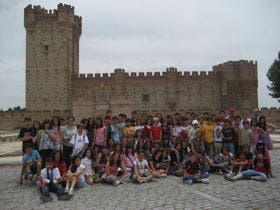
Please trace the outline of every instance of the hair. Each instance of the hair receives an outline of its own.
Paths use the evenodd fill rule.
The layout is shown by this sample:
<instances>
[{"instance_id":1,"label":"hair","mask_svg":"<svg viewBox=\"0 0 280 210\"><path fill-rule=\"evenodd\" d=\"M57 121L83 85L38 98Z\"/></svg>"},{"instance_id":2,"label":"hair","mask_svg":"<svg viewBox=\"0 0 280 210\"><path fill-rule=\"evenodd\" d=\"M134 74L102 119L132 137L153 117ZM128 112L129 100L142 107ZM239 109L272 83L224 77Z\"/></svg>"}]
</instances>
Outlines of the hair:
<instances>
[{"instance_id":1,"label":"hair","mask_svg":"<svg viewBox=\"0 0 280 210\"><path fill-rule=\"evenodd\" d=\"M161 153L161 149L156 149L152 155L152 160L155 160L155 156L156 157L158 153ZM160 155L159 162L163 159L162 158Z\"/></svg>"},{"instance_id":2,"label":"hair","mask_svg":"<svg viewBox=\"0 0 280 210\"><path fill-rule=\"evenodd\" d=\"M55 126L54 121L54 119L57 119L58 121L57 125L58 127L58 131L60 131L61 122L59 117L57 116L53 116L52 121L51 119L51 124L53 128Z\"/></svg>"},{"instance_id":3,"label":"hair","mask_svg":"<svg viewBox=\"0 0 280 210\"><path fill-rule=\"evenodd\" d=\"M110 112L111 113L113 112L111 110L107 110L106 113L107 116Z\"/></svg>"},{"instance_id":4,"label":"hair","mask_svg":"<svg viewBox=\"0 0 280 210\"><path fill-rule=\"evenodd\" d=\"M132 144L127 144L125 151L125 154L128 158L128 149L132 149L132 155L136 154L135 153L134 148Z\"/></svg>"},{"instance_id":5,"label":"hair","mask_svg":"<svg viewBox=\"0 0 280 210\"><path fill-rule=\"evenodd\" d=\"M77 129L83 128L85 127L81 124L78 124L76 125Z\"/></svg>"},{"instance_id":6,"label":"hair","mask_svg":"<svg viewBox=\"0 0 280 210\"><path fill-rule=\"evenodd\" d=\"M83 118L80 123L84 124L89 120L87 118Z\"/></svg>"},{"instance_id":7,"label":"hair","mask_svg":"<svg viewBox=\"0 0 280 210\"><path fill-rule=\"evenodd\" d=\"M89 130L94 128L95 126L95 121L93 117L89 117L87 120L86 129ZM91 119L93 122L93 123L91 126L90 123Z\"/></svg>"},{"instance_id":8,"label":"hair","mask_svg":"<svg viewBox=\"0 0 280 210\"><path fill-rule=\"evenodd\" d=\"M34 124L37 123L38 123L39 127L40 130L41 128L41 123L39 121L35 120L33 122L33 128L35 128Z\"/></svg>"},{"instance_id":9,"label":"hair","mask_svg":"<svg viewBox=\"0 0 280 210\"><path fill-rule=\"evenodd\" d=\"M258 126L264 130L265 132L267 130L266 121L266 119L264 115L260 115L259 120ZM265 119L264 120L262 123L261 119Z\"/></svg>"},{"instance_id":10,"label":"hair","mask_svg":"<svg viewBox=\"0 0 280 210\"><path fill-rule=\"evenodd\" d=\"M146 145L144 139L139 139L136 146L136 151L140 152L138 151L140 150L145 150L146 149ZM139 146L140 141L142 141L144 146L142 146L144 147L140 149Z\"/></svg>"},{"instance_id":11,"label":"hair","mask_svg":"<svg viewBox=\"0 0 280 210\"><path fill-rule=\"evenodd\" d=\"M97 117L96 120L97 121L95 122L100 121L100 125L99 125L96 123L96 128L99 129L97 128L102 128L103 126L103 119L101 117Z\"/></svg>"},{"instance_id":12,"label":"hair","mask_svg":"<svg viewBox=\"0 0 280 210\"><path fill-rule=\"evenodd\" d=\"M24 147L24 150L29 147L31 147L33 150L33 144L31 143L26 143Z\"/></svg>"},{"instance_id":13,"label":"hair","mask_svg":"<svg viewBox=\"0 0 280 210\"><path fill-rule=\"evenodd\" d=\"M73 119L74 122L75 120L74 116L69 116L65 119L68 121L69 119Z\"/></svg>"},{"instance_id":14,"label":"hair","mask_svg":"<svg viewBox=\"0 0 280 210\"><path fill-rule=\"evenodd\" d=\"M65 160L63 160L63 155L61 151L55 151L53 154L53 160L55 160L56 153L57 154L61 155L60 156L59 162L61 163Z\"/></svg>"},{"instance_id":15,"label":"hair","mask_svg":"<svg viewBox=\"0 0 280 210\"><path fill-rule=\"evenodd\" d=\"M117 116L113 116L112 119L113 120L118 120L118 117Z\"/></svg>"},{"instance_id":16,"label":"hair","mask_svg":"<svg viewBox=\"0 0 280 210\"><path fill-rule=\"evenodd\" d=\"M50 120L47 119L43 121L42 124L42 129L45 129L45 125L48 124L49 124L48 130L49 129L51 129L51 124Z\"/></svg>"},{"instance_id":17,"label":"hair","mask_svg":"<svg viewBox=\"0 0 280 210\"><path fill-rule=\"evenodd\" d=\"M87 148L84 153L83 156L84 157L88 156L86 155L87 151L90 151L91 153L90 159L93 160L93 153L90 148Z\"/></svg>"},{"instance_id":18,"label":"hair","mask_svg":"<svg viewBox=\"0 0 280 210\"><path fill-rule=\"evenodd\" d=\"M71 173L75 173L77 171L77 167L75 163L76 160L79 159L81 160L81 157L78 155L77 155L73 157L72 160L72 164L70 169Z\"/></svg>"},{"instance_id":19,"label":"hair","mask_svg":"<svg viewBox=\"0 0 280 210\"><path fill-rule=\"evenodd\" d=\"M51 157L47 157L45 162L48 163L53 163L53 158Z\"/></svg>"},{"instance_id":20,"label":"hair","mask_svg":"<svg viewBox=\"0 0 280 210\"><path fill-rule=\"evenodd\" d=\"M269 162L266 157L266 153L265 150L266 150L264 142L260 141L258 141L256 147L255 155L256 155L260 152L262 155L263 164L267 171L268 169L269 171L270 164L269 166ZM253 162L254 166L258 165L257 164L257 158L255 158ZM258 149L258 147L259 146L262 145L264 146L260 149L262 150Z\"/></svg>"},{"instance_id":21,"label":"hair","mask_svg":"<svg viewBox=\"0 0 280 210\"><path fill-rule=\"evenodd\" d=\"M27 117L25 117L23 121L24 122L31 122L32 121L31 118Z\"/></svg>"},{"instance_id":22,"label":"hair","mask_svg":"<svg viewBox=\"0 0 280 210\"><path fill-rule=\"evenodd\" d=\"M244 120L242 124L245 125L245 124L250 125L249 121L247 120L245 120L245 122Z\"/></svg>"},{"instance_id":23,"label":"hair","mask_svg":"<svg viewBox=\"0 0 280 210\"><path fill-rule=\"evenodd\" d=\"M113 166L114 162L114 159L115 155L119 154L117 155L119 155L119 159L116 164L117 164L118 167L122 166L121 165L121 160L120 153L115 151L110 155L109 160L109 165L112 166Z\"/></svg>"},{"instance_id":24,"label":"hair","mask_svg":"<svg viewBox=\"0 0 280 210\"><path fill-rule=\"evenodd\" d=\"M254 125L253 124L253 122L255 122L257 126L257 119L254 117L253 117L250 122L250 126Z\"/></svg>"}]
</instances>

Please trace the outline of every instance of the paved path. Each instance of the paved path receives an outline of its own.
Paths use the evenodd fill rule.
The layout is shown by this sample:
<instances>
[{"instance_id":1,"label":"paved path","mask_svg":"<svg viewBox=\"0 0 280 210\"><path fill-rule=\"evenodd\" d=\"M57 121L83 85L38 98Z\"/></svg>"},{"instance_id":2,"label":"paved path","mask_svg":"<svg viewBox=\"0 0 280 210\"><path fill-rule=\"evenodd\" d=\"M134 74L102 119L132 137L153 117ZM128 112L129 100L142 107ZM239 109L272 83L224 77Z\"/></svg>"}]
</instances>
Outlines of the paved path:
<instances>
[{"instance_id":1,"label":"paved path","mask_svg":"<svg viewBox=\"0 0 280 210\"><path fill-rule=\"evenodd\" d=\"M50 203L41 203L39 199L39 192L37 187L26 184L19 186L17 182L19 171L19 167L0 167L0 187L1 191L0 202L0 210L15 209L37 209L35 210L44 209L103 209L265 209L269 210L274 209L280 209L280 175L276 178L271 179L265 183L250 181L227 182L220 175L210 175L210 185L200 184L195 184L191 186L182 184L181 179L176 177L169 177L165 179L161 179L154 182L141 185L132 184L122 185L115 187L102 184L98 184L75 191L73 199L69 201L58 201L53 193L54 201ZM280 174L280 150L274 150L271 152L274 175Z\"/></svg>"}]
</instances>

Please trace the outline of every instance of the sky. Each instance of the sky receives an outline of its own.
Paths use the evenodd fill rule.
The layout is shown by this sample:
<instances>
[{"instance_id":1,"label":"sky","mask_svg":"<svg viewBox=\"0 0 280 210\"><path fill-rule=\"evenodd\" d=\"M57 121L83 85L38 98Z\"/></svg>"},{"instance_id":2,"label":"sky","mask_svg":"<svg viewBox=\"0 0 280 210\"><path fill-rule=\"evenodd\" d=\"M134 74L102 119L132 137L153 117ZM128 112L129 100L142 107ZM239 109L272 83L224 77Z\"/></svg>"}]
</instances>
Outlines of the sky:
<instances>
[{"instance_id":1,"label":"sky","mask_svg":"<svg viewBox=\"0 0 280 210\"><path fill-rule=\"evenodd\" d=\"M269 82L266 76L267 71L280 51L280 0L236 0L232 1L218 0L207 1L203 0L106 0L82 0L70 1L66 0L62 2L75 7L75 14L81 16L83 28L80 40L80 73L99 73L112 72L116 68L123 68L128 72L157 71L164 71L168 67L176 67L181 71L210 71L214 65L232 60L258 60L258 70L259 86L258 91L260 107L279 107L277 100L270 97L267 88ZM60 1L50 0L41 1L9 0L10 1L0 0L0 26L1 30L0 37L0 109L6 110L10 107L25 106L25 35L23 11L28 4L39 5L47 9L55 9Z\"/></svg>"}]
</instances>

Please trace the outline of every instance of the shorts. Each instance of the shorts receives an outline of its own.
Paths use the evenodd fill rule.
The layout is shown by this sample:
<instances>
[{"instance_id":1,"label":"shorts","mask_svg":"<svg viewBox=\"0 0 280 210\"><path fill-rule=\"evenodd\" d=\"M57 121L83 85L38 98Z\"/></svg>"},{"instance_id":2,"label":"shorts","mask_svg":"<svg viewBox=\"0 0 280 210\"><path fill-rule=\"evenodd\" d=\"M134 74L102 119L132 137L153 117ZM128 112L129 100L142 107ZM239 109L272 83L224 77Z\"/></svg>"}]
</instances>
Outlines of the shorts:
<instances>
[{"instance_id":1,"label":"shorts","mask_svg":"<svg viewBox=\"0 0 280 210\"><path fill-rule=\"evenodd\" d=\"M32 174L36 174L37 172L37 162L32 162L31 167L30 165L30 170Z\"/></svg>"}]
</instances>

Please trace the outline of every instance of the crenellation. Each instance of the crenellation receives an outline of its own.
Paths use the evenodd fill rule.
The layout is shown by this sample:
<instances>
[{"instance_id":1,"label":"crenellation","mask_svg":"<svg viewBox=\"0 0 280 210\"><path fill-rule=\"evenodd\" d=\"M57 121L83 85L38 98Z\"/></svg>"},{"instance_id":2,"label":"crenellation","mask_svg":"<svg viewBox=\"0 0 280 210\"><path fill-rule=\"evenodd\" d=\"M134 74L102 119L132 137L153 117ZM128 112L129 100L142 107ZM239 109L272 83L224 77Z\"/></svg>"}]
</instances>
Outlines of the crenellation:
<instances>
[{"instance_id":1,"label":"crenellation","mask_svg":"<svg viewBox=\"0 0 280 210\"><path fill-rule=\"evenodd\" d=\"M184 71L184 76L190 76L190 74L191 76L190 71Z\"/></svg>"},{"instance_id":2,"label":"crenellation","mask_svg":"<svg viewBox=\"0 0 280 210\"><path fill-rule=\"evenodd\" d=\"M93 73L88 73L87 76L87 78L93 78Z\"/></svg>"},{"instance_id":3,"label":"crenellation","mask_svg":"<svg viewBox=\"0 0 280 210\"><path fill-rule=\"evenodd\" d=\"M192 76L198 76L198 74L199 76L198 71L192 71L191 77Z\"/></svg>"},{"instance_id":4,"label":"crenellation","mask_svg":"<svg viewBox=\"0 0 280 210\"><path fill-rule=\"evenodd\" d=\"M79 78L86 78L86 74L79 74Z\"/></svg>"},{"instance_id":5,"label":"crenellation","mask_svg":"<svg viewBox=\"0 0 280 210\"><path fill-rule=\"evenodd\" d=\"M161 75L161 73L159 72L154 72L154 76L156 77L160 77Z\"/></svg>"},{"instance_id":6,"label":"crenellation","mask_svg":"<svg viewBox=\"0 0 280 210\"><path fill-rule=\"evenodd\" d=\"M101 76L101 74L99 73L95 73L95 78L100 78Z\"/></svg>"},{"instance_id":7,"label":"crenellation","mask_svg":"<svg viewBox=\"0 0 280 210\"><path fill-rule=\"evenodd\" d=\"M148 77L152 77L153 75L153 73L151 72L147 72L146 75Z\"/></svg>"},{"instance_id":8,"label":"crenellation","mask_svg":"<svg viewBox=\"0 0 280 210\"><path fill-rule=\"evenodd\" d=\"M205 71L200 71L200 76L207 76L207 72Z\"/></svg>"},{"instance_id":9,"label":"crenellation","mask_svg":"<svg viewBox=\"0 0 280 210\"><path fill-rule=\"evenodd\" d=\"M137 77L137 73L135 72L131 72L130 75L132 77Z\"/></svg>"},{"instance_id":10,"label":"crenellation","mask_svg":"<svg viewBox=\"0 0 280 210\"><path fill-rule=\"evenodd\" d=\"M102 76L104 78L108 78L109 77L108 73L103 73Z\"/></svg>"},{"instance_id":11,"label":"crenellation","mask_svg":"<svg viewBox=\"0 0 280 210\"><path fill-rule=\"evenodd\" d=\"M138 75L140 77L145 77L145 73L143 72L139 72Z\"/></svg>"}]
</instances>

